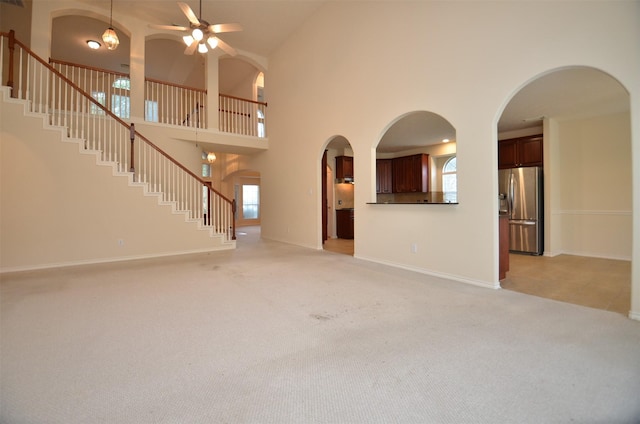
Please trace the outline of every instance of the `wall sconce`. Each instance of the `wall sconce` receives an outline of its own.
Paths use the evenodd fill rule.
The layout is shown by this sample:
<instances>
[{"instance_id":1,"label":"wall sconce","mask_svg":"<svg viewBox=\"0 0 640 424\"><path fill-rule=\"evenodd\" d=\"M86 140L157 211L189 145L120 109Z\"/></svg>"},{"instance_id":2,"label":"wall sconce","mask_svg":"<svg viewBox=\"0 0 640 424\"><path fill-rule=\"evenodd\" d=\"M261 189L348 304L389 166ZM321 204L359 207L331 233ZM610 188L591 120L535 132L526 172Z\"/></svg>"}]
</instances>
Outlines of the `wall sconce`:
<instances>
[{"instance_id":1,"label":"wall sconce","mask_svg":"<svg viewBox=\"0 0 640 424\"><path fill-rule=\"evenodd\" d=\"M216 158L216 157L215 153L211 152L210 151L207 155L207 160L210 164L211 163L215 162Z\"/></svg>"}]
</instances>

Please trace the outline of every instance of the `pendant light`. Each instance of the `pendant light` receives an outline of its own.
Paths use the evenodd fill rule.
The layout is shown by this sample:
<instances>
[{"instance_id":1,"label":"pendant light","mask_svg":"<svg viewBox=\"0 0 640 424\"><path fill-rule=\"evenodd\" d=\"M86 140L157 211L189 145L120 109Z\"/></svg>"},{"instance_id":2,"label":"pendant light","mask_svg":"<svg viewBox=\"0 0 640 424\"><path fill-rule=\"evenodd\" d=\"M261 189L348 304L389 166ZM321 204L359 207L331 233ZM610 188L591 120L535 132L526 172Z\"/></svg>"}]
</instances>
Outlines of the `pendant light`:
<instances>
[{"instance_id":1,"label":"pendant light","mask_svg":"<svg viewBox=\"0 0 640 424\"><path fill-rule=\"evenodd\" d=\"M117 35L115 31L112 26L112 20L113 0L111 0L110 19L109 27L105 31L102 36L102 38L108 50L115 50L119 44L119 40Z\"/></svg>"}]
</instances>

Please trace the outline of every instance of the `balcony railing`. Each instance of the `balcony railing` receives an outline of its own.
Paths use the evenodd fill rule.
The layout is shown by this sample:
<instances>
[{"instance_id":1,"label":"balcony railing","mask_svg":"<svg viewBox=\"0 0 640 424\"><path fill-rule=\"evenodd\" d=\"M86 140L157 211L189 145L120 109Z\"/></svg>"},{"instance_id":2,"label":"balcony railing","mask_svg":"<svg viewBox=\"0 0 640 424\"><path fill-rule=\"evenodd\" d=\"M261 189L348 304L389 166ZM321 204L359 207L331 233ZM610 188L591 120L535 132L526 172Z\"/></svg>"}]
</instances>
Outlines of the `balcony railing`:
<instances>
[{"instance_id":1,"label":"balcony railing","mask_svg":"<svg viewBox=\"0 0 640 424\"><path fill-rule=\"evenodd\" d=\"M50 124L66 128L69 137L79 139L84 149L97 152L102 160L114 163L118 172L131 172L134 181L146 183L149 191L160 194L164 201L174 202L177 209L186 213L190 219L199 220L201 224L228 239L235 239L235 201L229 199L211 187L210 183L201 179L135 130L133 124L128 124L69 78L30 51L26 46L16 39L12 30L10 33L0 33L0 60L2 64L0 80L10 87L12 97L25 100L30 112L46 114ZM85 74L74 72L73 76L85 80Z\"/></svg>"},{"instance_id":2,"label":"balcony railing","mask_svg":"<svg viewBox=\"0 0 640 424\"><path fill-rule=\"evenodd\" d=\"M266 117L267 103L239 98L232 96L219 94L219 127L220 131L263 138L266 137Z\"/></svg>"},{"instance_id":3,"label":"balcony railing","mask_svg":"<svg viewBox=\"0 0 640 424\"><path fill-rule=\"evenodd\" d=\"M189 127L203 129L207 128L206 114L207 96L206 90L197 89L152 79L145 77L145 120L148 121Z\"/></svg>"},{"instance_id":4,"label":"balcony railing","mask_svg":"<svg viewBox=\"0 0 640 424\"><path fill-rule=\"evenodd\" d=\"M206 108L208 104L207 92L204 90L152 79L145 78L144 96L145 100L145 121L202 129L208 128ZM116 72L62 61L50 58L50 64L64 76L120 118L126 119L130 118L130 83L129 74ZM223 132L265 138L266 134L267 103L221 94L218 101L219 119L219 130Z\"/></svg>"}]
</instances>

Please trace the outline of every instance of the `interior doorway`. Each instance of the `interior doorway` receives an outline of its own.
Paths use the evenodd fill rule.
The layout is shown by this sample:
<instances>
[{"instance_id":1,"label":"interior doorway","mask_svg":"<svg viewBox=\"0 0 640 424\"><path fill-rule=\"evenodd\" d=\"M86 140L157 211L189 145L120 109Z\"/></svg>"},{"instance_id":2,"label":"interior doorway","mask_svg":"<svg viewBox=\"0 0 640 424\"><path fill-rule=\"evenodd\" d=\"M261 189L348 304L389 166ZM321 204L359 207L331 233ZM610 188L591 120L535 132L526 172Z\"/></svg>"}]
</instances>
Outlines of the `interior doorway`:
<instances>
[{"instance_id":1,"label":"interior doorway","mask_svg":"<svg viewBox=\"0 0 640 424\"><path fill-rule=\"evenodd\" d=\"M244 171L232 175L233 189L233 197L236 202L236 227L253 226L259 226L261 222L261 181L259 172L249 171Z\"/></svg>"},{"instance_id":2,"label":"interior doorway","mask_svg":"<svg viewBox=\"0 0 640 424\"><path fill-rule=\"evenodd\" d=\"M571 67L551 71L533 79L516 92L505 108L498 124L498 140L522 139L537 133L543 135L542 155L544 212L544 256L534 257L512 253L506 279L501 282L503 288L577 304L628 314L631 300L632 188L630 102L627 90L611 76L597 69L585 67ZM607 199L606 207L602 207L602 199Z\"/></svg>"},{"instance_id":3,"label":"interior doorway","mask_svg":"<svg viewBox=\"0 0 640 424\"><path fill-rule=\"evenodd\" d=\"M353 165L355 160L351 146L347 139L341 136L336 136L329 141L323 153L321 165L322 194L321 198L322 218L322 241L323 249L343 254L354 255L355 225L355 209L354 200L355 178Z\"/></svg>"}]
</instances>

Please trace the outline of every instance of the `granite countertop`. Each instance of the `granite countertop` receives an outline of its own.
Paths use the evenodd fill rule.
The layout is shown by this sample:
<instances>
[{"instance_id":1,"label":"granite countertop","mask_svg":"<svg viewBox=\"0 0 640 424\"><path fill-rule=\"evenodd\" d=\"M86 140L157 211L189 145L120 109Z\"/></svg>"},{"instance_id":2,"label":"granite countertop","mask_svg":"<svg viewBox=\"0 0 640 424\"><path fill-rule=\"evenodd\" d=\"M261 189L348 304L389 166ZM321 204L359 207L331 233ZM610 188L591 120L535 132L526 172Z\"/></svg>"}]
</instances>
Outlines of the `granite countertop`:
<instances>
[{"instance_id":1,"label":"granite countertop","mask_svg":"<svg viewBox=\"0 0 640 424\"><path fill-rule=\"evenodd\" d=\"M432 202L424 201L418 202L368 202L367 204L389 205L398 204L407 205L411 204L412 205L457 205L460 203L456 202Z\"/></svg>"}]
</instances>

